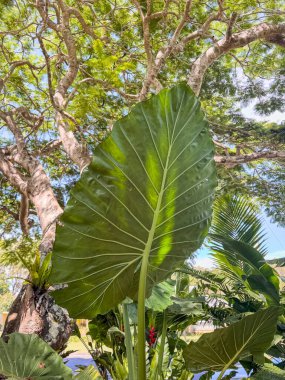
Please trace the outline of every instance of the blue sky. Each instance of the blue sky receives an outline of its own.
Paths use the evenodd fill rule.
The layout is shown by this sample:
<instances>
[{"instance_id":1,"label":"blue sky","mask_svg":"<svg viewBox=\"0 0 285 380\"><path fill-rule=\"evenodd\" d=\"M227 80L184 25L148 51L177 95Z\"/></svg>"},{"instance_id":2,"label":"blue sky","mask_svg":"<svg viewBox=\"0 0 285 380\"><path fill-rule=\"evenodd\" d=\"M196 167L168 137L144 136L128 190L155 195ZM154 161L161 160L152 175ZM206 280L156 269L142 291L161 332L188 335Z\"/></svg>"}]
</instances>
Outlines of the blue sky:
<instances>
[{"instance_id":1,"label":"blue sky","mask_svg":"<svg viewBox=\"0 0 285 380\"><path fill-rule=\"evenodd\" d=\"M263 227L266 234L267 240L268 254L265 258L269 259L285 257L285 228L278 227L276 224L270 222L270 219L264 215L262 215L263 223ZM195 265L207 268L213 267L213 262L210 255L208 250L206 248L202 248L199 252L195 261Z\"/></svg>"},{"instance_id":2,"label":"blue sky","mask_svg":"<svg viewBox=\"0 0 285 380\"><path fill-rule=\"evenodd\" d=\"M267 237L267 242L268 252L267 258L270 259L276 258L285 257L285 228L282 228L271 222L269 218L264 214L262 214L263 223L263 227ZM253 103L246 107L242 111L245 116L258 120L263 121L273 121L279 123L285 120L285 114L277 111L273 113L269 116L263 116L257 115L254 111L254 103ZM195 261L195 264L202 267L209 268L213 266L213 262L210 255L208 250L206 248L202 248L199 252Z\"/></svg>"}]
</instances>

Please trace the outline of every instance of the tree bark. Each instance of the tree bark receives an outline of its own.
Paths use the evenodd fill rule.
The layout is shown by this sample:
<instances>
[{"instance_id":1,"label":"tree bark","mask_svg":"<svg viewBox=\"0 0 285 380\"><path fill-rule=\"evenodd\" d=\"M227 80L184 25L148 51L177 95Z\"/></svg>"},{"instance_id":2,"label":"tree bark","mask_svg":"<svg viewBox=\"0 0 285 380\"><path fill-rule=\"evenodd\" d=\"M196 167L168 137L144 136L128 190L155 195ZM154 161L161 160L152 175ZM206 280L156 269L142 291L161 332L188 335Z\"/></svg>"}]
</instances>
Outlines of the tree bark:
<instances>
[{"instance_id":1,"label":"tree bark","mask_svg":"<svg viewBox=\"0 0 285 380\"><path fill-rule=\"evenodd\" d=\"M231 155L226 156L220 155L216 155L215 158L215 162L218 164L222 164L229 168L234 167L234 166L263 159L268 159L285 160L285 152L283 151L268 151L264 152L257 152L248 154L231 156Z\"/></svg>"},{"instance_id":2,"label":"tree bark","mask_svg":"<svg viewBox=\"0 0 285 380\"><path fill-rule=\"evenodd\" d=\"M55 350L61 350L65 345L71 333L71 326L67 311L64 309L56 305L53 299L47 292L36 288L29 284L23 286L20 292L13 303L6 321L2 336L6 342L10 334L17 331L17 332L25 334L37 334Z\"/></svg>"},{"instance_id":3,"label":"tree bark","mask_svg":"<svg viewBox=\"0 0 285 380\"><path fill-rule=\"evenodd\" d=\"M261 39L269 40L275 37L282 35L285 31L285 24L272 24L263 23L238 33L235 33L230 36L226 36L217 42L202 54L197 59L192 66L187 84L193 89L194 93L198 96L201 88L204 76L208 68L219 58L231 50L245 46L256 40Z\"/></svg>"},{"instance_id":4,"label":"tree bark","mask_svg":"<svg viewBox=\"0 0 285 380\"><path fill-rule=\"evenodd\" d=\"M55 237L56 221L61 214L62 210L55 196L48 177L39 160L28 153L24 147L21 151L18 146L18 149L12 149L7 151L5 156L1 151L0 169L8 179L35 207L42 231L42 237L40 249L42 259L52 249ZM15 332L19 332L27 334L36 333L56 350L62 349L67 341L71 333L71 323L66 310L56 305L47 289L41 289L31 285L23 285L10 310L4 328L2 337L7 340L9 334ZM17 170L12 162L20 164L27 172L29 176L23 177Z\"/></svg>"}]
</instances>

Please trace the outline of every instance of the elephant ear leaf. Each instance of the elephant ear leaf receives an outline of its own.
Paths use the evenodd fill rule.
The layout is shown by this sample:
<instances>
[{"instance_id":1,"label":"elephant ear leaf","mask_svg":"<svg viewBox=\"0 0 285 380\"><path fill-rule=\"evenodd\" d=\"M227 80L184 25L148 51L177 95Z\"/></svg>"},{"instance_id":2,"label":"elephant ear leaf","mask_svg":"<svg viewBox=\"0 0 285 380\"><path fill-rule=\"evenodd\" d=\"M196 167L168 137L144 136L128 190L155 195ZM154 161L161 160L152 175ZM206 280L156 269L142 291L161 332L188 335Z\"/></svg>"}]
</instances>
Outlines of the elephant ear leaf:
<instances>
[{"instance_id":1,"label":"elephant ear leaf","mask_svg":"<svg viewBox=\"0 0 285 380\"><path fill-rule=\"evenodd\" d=\"M263 354L270 346L273 340L276 329L278 316L281 314L281 307L271 307L245 317L240 321L233 324L226 328L218 329L211 333L203 334L196 343L192 342L184 349L183 354L188 370L195 372L207 370L212 370L225 372L228 368L232 368L239 360L249 356L253 356L254 361L260 364L263 359Z\"/></svg>"},{"instance_id":2,"label":"elephant ear leaf","mask_svg":"<svg viewBox=\"0 0 285 380\"><path fill-rule=\"evenodd\" d=\"M151 287L167 278L181 263L200 247L207 233L211 217L213 194L216 183L213 144L198 100L186 84L181 84L169 90L164 90L147 101L137 104L128 116L115 123L111 134L103 143L96 147L92 162L73 189L57 230L53 256L53 264L51 278L52 284L65 284L64 288L54 293L56 301L67 309L72 317L92 318L98 313L103 314L128 297L134 298L138 290L138 285L142 262L147 263L147 286L150 294Z\"/></svg>"},{"instance_id":3,"label":"elephant ear leaf","mask_svg":"<svg viewBox=\"0 0 285 380\"><path fill-rule=\"evenodd\" d=\"M157 312L161 312L163 311L169 306L173 304L173 300L171 298L174 294L175 292L174 281L170 280L168 280L155 285L152 289L152 291L151 295L145 302L145 306L150 309Z\"/></svg>"},{"instance_id":4,"label":"elephant ear leaf","mask_svg":"<svg viewBox=\"0 0 285 380\"><path fill-rule=\"evenodd\" d=\"M46 343L34 334L28 335L26 334L14 333L10 335L8 343L4 342L4 340L0 338L0 374L6 376L10 379L23 379L38 380L42 379L53 380L65 380L72 379L72 371L67 367L64 364L61 357Z\"/></svg>"}]
</instances>

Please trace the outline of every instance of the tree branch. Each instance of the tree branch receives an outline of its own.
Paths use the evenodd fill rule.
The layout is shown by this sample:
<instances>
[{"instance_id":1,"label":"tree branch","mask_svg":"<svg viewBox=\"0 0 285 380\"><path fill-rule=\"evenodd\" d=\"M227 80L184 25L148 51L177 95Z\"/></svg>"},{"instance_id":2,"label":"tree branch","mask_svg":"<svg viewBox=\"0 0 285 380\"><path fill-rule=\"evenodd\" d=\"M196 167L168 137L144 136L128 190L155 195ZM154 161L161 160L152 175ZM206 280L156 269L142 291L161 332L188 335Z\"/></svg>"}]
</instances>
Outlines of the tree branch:
<instances>
[{"instance_id":1,"label":"tree branch","mask_svg":"<svg viewBox=\"0 0 285 380\"><path fill-rule=\"evenodd\" d=\"M180 35L190 16L189 14L191 10L192 4L192 0L187 0L186 2L184 11L180 21L168 43L160 49L156 55L154 62L151 66L152 67L148 66L147 73L144 82L143 86L140 93L140 98L141 100L145 99L151 85L156 79L158 74L165 62L168 57L172 54L178 53L184 49L186 44L192 40L199 38L204 36L209 29L212 21L219 20L222 16L223 9L220 5L218 11L214 13L209 15L209 16L201 27L197 30L184 37L179 40Z\"/></svg>"},{"instance_id":2,"label":"tree branch","mask_svg":"<svg viewBox=\"0 0 285 380\"><path fill-rule=\"evenodd\" d=\"M217 42L211 47L202 54L194 63L191 69L188 81L189 86L191 87L196 95L199 95L203 79L206 71L213 62L231 50L245 46L256 40L261 39L267 39L273 36L282 35L285 31L285 24L274 25L272 24L263 23L238 33L233 34L229 40L225 37Z\"/></svg>"},{"instance_id":3,"label":"tree branch","mask_svg":"<svg viewBox=\"0 0 285 380\"><path fill-rule=\"evenodd\" d=\"M218 164L222 164L228 167L234 167L234 166L254 161L262 159L277 159L285 160L285 151L268 151L264 152L257 152L248 154L231 156L231 155L224 156L220 155L216 155L215 158L215 162Z\"/></svg>"},{"instance_id":4,"label":"tree branch","mask_svg":"<svg viewBox=\"0 0 285 380\"><path fill-rule=\"evenodd\" d=\"M24 235L27 236L29 235L29 224L28 220L29 210L29 200L27 196L23 194L22 194L21 198L19 214L19 220L21 228L21 229Z\"/></svg>"},{"instance_id":5,"label":"tree branch","mask_svg":"<svg viewBox=\"0 0 285 380\"><path fill-rule=\"evenodd\" d=\"M8 180L12 186L16 188L21 194L26 194L27 192L27 188L28 184L27 179L25 179L23 175L17 170L9 158L7 154L7 152L2 149L0 151L0 170L3 174Z\"/></svg>"}]
</instances>

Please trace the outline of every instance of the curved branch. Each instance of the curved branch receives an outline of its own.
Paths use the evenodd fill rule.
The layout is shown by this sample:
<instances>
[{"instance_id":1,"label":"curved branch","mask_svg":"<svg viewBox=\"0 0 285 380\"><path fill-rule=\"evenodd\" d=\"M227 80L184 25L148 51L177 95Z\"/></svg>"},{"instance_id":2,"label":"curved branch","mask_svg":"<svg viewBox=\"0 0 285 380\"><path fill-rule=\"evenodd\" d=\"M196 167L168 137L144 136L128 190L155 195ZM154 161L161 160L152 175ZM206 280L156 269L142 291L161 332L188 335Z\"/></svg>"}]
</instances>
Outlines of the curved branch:
<instances>
[{"instance_id":1,"label":"curved branch","mask_svg":"<svg viewBox=\"0 0 285 380\"><path fill-rule=\"evenodd\" d=\"M215 158L215 162L218 164L223 164L228 167L234 167L234 166L254 161L262 159L277 159L285 160L285 151L267 151L265 152L257 152L248 154L232 156L228 155L229 156L216 155Z\"/></svg>"},{"instance_id":2,"label":"curved branch","mask_svg":"<svg viewBox=\"0 0 285 380\"><path fill-rule=\"evenodd\" d=\"M256 40L261 39L269 40L269 39L285 33L285 24L274 25L272 24L263 23L246 30L232 34L230 39L226 36L217 42L200 56L194 63L191 70L188 81L189 86L191 87L196 95L199 95L202 83L206 70L219 58L231 50L245 46Z\"/></svg>"}]
</instances>

